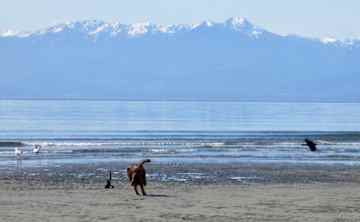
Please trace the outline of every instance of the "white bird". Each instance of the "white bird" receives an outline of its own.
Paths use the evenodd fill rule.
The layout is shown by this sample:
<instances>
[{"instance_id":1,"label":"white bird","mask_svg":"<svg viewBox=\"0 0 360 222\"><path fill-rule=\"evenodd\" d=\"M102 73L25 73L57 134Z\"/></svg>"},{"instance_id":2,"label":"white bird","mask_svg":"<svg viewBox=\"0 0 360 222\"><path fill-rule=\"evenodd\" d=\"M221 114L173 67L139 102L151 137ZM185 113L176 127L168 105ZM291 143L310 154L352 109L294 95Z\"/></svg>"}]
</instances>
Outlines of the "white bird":
<instances>
[{"instance_id":1,"label":"white bird","mask_svg":"<svg viewBox=\"0 0 360 222\"><path fill-rule=\"evenodd\" d=\"M41 146L39 145L35 145L35 147L33 149L33 153L39 154L38 153L40 152Z\"/></svg>"},{"instance_id":2,"label":"white bird","mask_svg":"<svg viewBox=\"0 0 360 222\"><path fill-rule=\"evenodd\" d=\"M17 159L20 159L23 153L23 151L19 148L16 147L14 153L15 151L15 155Z\"/></svg>"}]
</instances>

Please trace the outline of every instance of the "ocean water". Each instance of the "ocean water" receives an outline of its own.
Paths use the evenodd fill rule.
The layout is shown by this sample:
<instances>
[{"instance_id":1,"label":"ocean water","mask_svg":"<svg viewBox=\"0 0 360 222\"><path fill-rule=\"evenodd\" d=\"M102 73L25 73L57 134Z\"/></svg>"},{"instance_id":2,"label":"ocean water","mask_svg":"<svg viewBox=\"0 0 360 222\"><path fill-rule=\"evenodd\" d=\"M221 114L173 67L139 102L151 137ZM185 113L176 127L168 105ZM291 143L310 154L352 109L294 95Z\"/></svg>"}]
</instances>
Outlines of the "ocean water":
<instances>
[{"instance_id":1,"label":"ocean water","mask_svg":"<svg viewBox=\"0 0 360 222\"><path fill-rule=\"evenodd\" d=\"M156 163L176 163L181 164L204 163L234 164L238 163L291 164L323 164L358 165L360 161L360 104L354 103L288 103L212 102L181 102L121 101L35 100L1 100L0 105L0 168L11 168L19 162L15 159L14 148L20 144L9 144L5 142L14 141L22 143L21 148L24 152L22 158L22 167L37 167L67 164L85 164L119 162L131 162L144 158L150 158ZM319 152L311 153L303 144L304 138L311 138L318 142ZM32 149L35 144L43 145L40 154L32 154Z\"/></svg>"}]
</instances>

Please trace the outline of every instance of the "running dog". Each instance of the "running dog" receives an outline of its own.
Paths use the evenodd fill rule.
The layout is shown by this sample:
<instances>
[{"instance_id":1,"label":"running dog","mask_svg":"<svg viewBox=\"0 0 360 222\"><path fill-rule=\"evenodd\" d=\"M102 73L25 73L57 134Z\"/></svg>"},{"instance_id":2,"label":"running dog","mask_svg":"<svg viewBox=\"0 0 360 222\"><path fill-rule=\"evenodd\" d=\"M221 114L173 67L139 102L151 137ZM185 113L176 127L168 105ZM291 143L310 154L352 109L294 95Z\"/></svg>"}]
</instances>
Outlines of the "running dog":
<instances>
[{"instance_id":1,"label":"running dog","mask_svg":"<svg viewBox=\"0 0 360 222\"><path fill-rule=\"evenodd\" d=\"M146 159L137 164L130 165L127 169L128 178L131 186L133 186L134 190L137 195L140 195L137 189L137 186L140 186L142 194L143 194L145 197L146 193L144 189L144 186L146 186L146 174L144 166L143 167L144 163L152 162L151 161L150 159Z\"/></svg>"}]
</instances>

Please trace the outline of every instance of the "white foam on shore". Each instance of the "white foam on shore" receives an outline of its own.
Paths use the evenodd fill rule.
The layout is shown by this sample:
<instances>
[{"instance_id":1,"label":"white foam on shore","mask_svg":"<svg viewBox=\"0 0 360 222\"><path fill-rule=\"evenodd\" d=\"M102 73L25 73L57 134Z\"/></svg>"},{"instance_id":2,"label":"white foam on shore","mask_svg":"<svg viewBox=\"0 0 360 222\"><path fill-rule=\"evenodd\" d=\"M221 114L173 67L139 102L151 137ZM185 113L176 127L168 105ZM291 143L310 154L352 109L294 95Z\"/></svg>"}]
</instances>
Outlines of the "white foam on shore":
<instances>
[{"instance_id":1,"label":"white foam on shore","mask_svg":"<svg viewBox=\"0 0 360 222\"><path fill-rule=\"evenodd\" d=\"M231 180L234 180L240 182L245 182L251 180L257 180L261 179L261 178L254 176L247 177L241 176L237 176L235 177L230 177Z\"/></svg>"}]
</instances>

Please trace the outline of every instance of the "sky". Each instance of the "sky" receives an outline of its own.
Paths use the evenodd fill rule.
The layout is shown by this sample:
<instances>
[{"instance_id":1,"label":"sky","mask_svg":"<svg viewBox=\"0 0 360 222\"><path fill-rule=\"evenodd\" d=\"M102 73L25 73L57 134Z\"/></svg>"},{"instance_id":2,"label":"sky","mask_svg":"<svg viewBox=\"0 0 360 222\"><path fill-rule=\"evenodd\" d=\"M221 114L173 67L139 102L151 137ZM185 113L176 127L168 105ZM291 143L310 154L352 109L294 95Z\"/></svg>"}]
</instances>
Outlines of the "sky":
<instances>
[{"instance_id":1,"label":"sky","mask_svg":"<svg viewBox=\"0 0 360 222\"><path fill-rule=\"evenodd\" d=\"M126 0L27 0L0 0L0 30L4 31L9 29L20 30L33 30L68 21L92 19L97 19L111 22L118 21L126 24L147 21L162 24L175 24L198 23L204 20L210 20L216 22L221 22L233 16L245 17L254 24L258 26L279 34L296 34L309 37L332 37L341 39L348 38L360 38L360 0L354 0Z\"/></svg>"}]
</instances>

